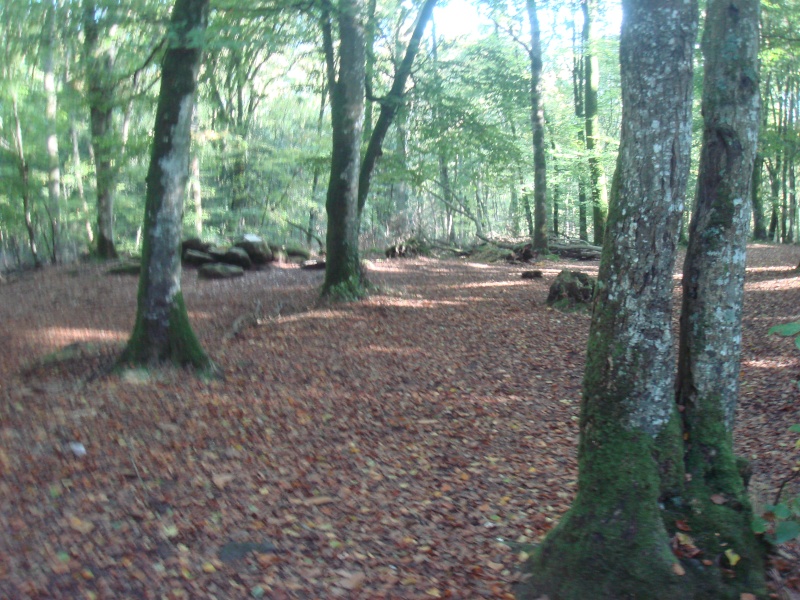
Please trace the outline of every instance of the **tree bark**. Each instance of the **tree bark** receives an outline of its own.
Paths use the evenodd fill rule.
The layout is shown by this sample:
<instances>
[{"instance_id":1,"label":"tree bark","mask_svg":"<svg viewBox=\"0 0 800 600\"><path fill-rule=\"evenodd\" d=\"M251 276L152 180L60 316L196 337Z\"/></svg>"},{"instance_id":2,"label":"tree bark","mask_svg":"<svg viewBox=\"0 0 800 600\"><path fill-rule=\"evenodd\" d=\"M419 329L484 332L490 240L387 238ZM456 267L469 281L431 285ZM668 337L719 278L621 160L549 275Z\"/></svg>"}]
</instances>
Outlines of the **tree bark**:
<instances>
[{"instance_id":1,"label":"tree bark","mask_svg":"<svg viewBox=\"0 0 800 600\"><path fill-rule=\"evenodd\" d=\"M340 40L338 73L335 72L332 39L329 20L323 27L329 76L333 146L330 175L326 203L328 219L326 272L322 292L323 296L344 300L361 298L366 292L366 280L361 267L358 248L360 224L359 197L359 176L361 164L360 148L364 115L365 93L365 53L364 32L361 20L363 11L362 0L340 0L337 13Z\"/></svg>"},{"instance_id":2,"label":"tree bark","mask_svg":"<svg viewBox=\"0 0 800 600\"><path fill-rule=\"evenodd\" d=\"M23 210L24 219L26 230L28 234L28 241L35 267L38 268L42 266L37 247L35 229L32 218L31 210L30 181L29 166L26 159L22 134L21 120L19 116L18 103L16 93L12 93L12 109L14 117L14 139L18 170L20 177L22 190Z\"/></svg>"},{"instance_id":3,"label":"tree bark","mask_svg":"<svg viewBox=\"0 0 800 600\"><path fill-rule=\"evenodd\" d=\"M607 215L607 199L606 178L598 155L599 151L597 140L599 130L598 103L597 99L599 82L599 63L592 47L592 39L591 26L594 15L596 3L592 0L581 0L582 11L584 16L583 33L585 97L584 109L585 113L585 141L588 158L593 219L593 240L595 245L602 245Z\"/></svg>"},{"instance_id":4,"label":"tree bark","mask_svg":"<svg viewBox=\"0 0 800 600\"><path fill-rule=\"evenodd\" d=\"M546 161L544 139L544 120L542 74L542 56L540 34L536 0L527 0L526 4L531 30L530 60L531 64L531 117L533 137L534 169L534 230L532 242L534 250L542 254L547 254L548 248L547 221L547 190Z\"/></svg>"},{"instance_id":5,"label":"tree bark","mask_svg":"<svg viewBox=\"0 0 800 600\"><path fill-rule=\"evenodd\" d=\"M185 188L188 177L192 115L199 71L203 50L203 35L207 26L209 0L176 0L172 13L168 37L169 41L162 65L161 87L157 109L150 166L148 171L141 272L136 320L131 337L121 359L121 363L152 365L170 361L176 364L192 366L200 370L213 369L213 365L200 345L191 327L181 291L180 239Z\"/></svg>"},{"instance_id":6,"label":"tree bark","mask_svg":"<svg viewBox=\"0 0 800 600\"><path fill-rule=\"evenodd\" d=\"M87 67L88 100L90 109L91 135L95 164L97 207L97 253L100 258L110 259L118 257L115 245L113 223L116 176L113 158L113 107L114 87L111 80L114 59L112 51L102 44L99 38L99 28L97 20L97 8L94 0L83 0L84 48Z\"/></svg>"},{"instance_id":7,"label":"tree bark","mask_svg":"<svg viewBox=\"0 0 800 600\"><path fill-rule=\"evenodd\" d=\"M679 418L674 400L674 369L671 328L673 272L691 150L692 56L697 27L697 4L682 0L624 0L620 56L623 109L619 156L612 189L610 210L589 337L580 422L578 495L569 511L537 549L528 568L533 573L521 598L537 598L544 594L555 600L645 598L652 600L686 598L679 562L673 555L659 505L663 485L661 468L667 457L680 464ZM668 472L670 485L680 485L680 473Z\"/></svg>"},{"instance_id":8,"label":"tree bark","mask_svg":"<svg viewBox=\"0 0 800 600\"><path fill-rule=\"evenodd\" d=\"M751 201L753 213L753 237L754 241L767 241L767 230L763 196L761 191L762 175L764 160L763 156L757 152L754 163L751 187Z\"/></svg>"},{"instance_id":9,"label":"tree bark","mask_svg":"<svg viewBox=\"0 0 800 600\"><path fill-rule=\"evenodd\" d=\"M359 215L362 211L368 195L371 178L376 163L382 152L382 144L398 110L403 104L406 84L414 61L418 52L423 33L430 19L437 0L426 0L421 9L411 38L409 42L402 62L397 70L390 90L386 97L382 99L379 115L371 134L361 167L359 177L358 204Z\"/></svg>"},{"instance_id":10,"label":"tree bark","mask_svg":"<svg viewBox=\"0 0 800 600\"><path fill-rule=\"evenodd\" d=\"M53 45L56 38L55 22L57 5L53 3L48 8L46 13L42 39L43 68L44 78L44 89L46 100L46 109L45 114L47 130L46 148L48 157L48 172L47 177L48 199L48 210L52 240L52 260L54 264L58 262L61 242L60 237L61 205L61 174L59 156L57 128L57 99L54 68L54 52Z\"/></svg>"},{"instance_id":11,"label":"tree bark","mask_svg":"<svg viewBox=\"0 0 800 600\"><path fill-rule=\"evenodd\" d=\"M704 123L697 191L684 270L677 389L677 401L682 415L685 450L686 488L680 502L669 508L689 525L694 543L707 558L716 559L732 548L741 559L724 573L721 568L705 569L702 574L691 573L702 597L738 599L744 593L766 596L763 549L751 529L752 511L733 451L734 414L738 400L742 329L741 324L747 235L750 221L750 192L757 145L760 107L758 75L759 0L709 0L703 39L704 66L703 109ZM725 502L713 502L721 496Z\"/></svg>"}]
</instances>

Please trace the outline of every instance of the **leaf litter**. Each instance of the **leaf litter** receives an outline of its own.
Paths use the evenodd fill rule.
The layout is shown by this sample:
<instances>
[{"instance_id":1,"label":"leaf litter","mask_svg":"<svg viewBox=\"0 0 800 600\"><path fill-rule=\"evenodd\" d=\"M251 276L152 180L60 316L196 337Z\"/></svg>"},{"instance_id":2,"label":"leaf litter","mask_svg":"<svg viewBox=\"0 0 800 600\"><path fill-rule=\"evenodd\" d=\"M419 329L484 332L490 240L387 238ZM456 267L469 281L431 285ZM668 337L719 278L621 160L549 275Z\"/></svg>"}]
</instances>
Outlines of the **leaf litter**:
<instances>
[{"instance_id":1,"label":"leaf litter","mask_svg":"<svg viewBox=\"0 0 800 600\"><path fill-rule=\"evenodd\" d=\"M232 282L200 282L192 270L184 273L184 294L197 335L226 375L224 380L204 381L182 371L108 373L134 322L136 280L107 277L101 265L49 268L0 284L0 379L0 527L0 596L19 598L59 597L234 598L509 598L531 546L557 522L575 495L578 412L589 316L556 312L544 306L549 284L562 267L596 273L597 263L542 262L543 279L521 280L519 267L443 260L371 261L368 274L381 291L360 303L326 307L316 302L321 275L280 264ZM766 335L770 326L800 318L799 248L758 245L750 248L744 324L741 400L737 428L738 451L753 461L755 505L768 502L796 460L789 424L800 422L800 357L790 339ZM800 590L796 546L789 545L772 566L774 585L791 594ZM230 333L255 306L265 315ZM682 534L675 547L691 555L690 534Z\"/></svg>"}]
</instances>

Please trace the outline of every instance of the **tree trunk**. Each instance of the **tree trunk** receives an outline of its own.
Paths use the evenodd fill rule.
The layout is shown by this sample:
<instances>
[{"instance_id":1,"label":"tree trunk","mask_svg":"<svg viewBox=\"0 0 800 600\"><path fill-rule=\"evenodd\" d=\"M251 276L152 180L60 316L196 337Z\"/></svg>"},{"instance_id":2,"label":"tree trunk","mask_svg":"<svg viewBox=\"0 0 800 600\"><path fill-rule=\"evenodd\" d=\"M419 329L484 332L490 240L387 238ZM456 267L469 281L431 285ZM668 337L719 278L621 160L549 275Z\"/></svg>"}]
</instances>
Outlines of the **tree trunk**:
<instances>
[{"instance_id":1,"label":"tree trunk","mask_svg":"<svg viewBox=\"0 0 800 600\"><path fill-rule=\"evenodd\" d=\"M87 239L90 246L94 243L94 233L92 228L89 207L86 200L83 182L83 175L82 171L79 140L77 127L75 121L74 115L70 115L70 133L72 141L73 167L73 175L81 204L82 210L85 220L85 227L87 235Z\"/></svg>"},{"instance_id":2,"label":"tree trunk","mask_svg":"<svg viewBox=\"0 0 800 600\"><path fill-rule=\"evenodd\" d=\"M593 236L594 244L602 247L607 215L607 198L606 179L600 162L597 138L599 131L598 104L597 98L599 82L599 63L592 47L591 26L595 11L595 0L580 0L584 19L582 38L584 51L585 111L585 140L588 157L593 219Z\"/></svg>"},{"instance_id":3,"label":"tree trunk","mask_svg":"<svg viewBox=\"0 0 800 600\"><path fill-rule=\"evenodd\" d=\"M690 236L684 268L677 388L677 400L683 420L685 451L686 488L679 502L667 508L677 516L667 519L668 526L680 518L689 525L695 546L703 552L702 557L715 560L732 548L741 559L733 566L723 570L723 565L689 573L695 581L698 597L736 600L744 593L766 596L763 548L751 530L752 511L733 451L733 425L738 395L741 348L741 319L744 288L746 244L750 218L749 198L758 137L760 102L758 76L759 0L709 0L703 38L704 66L703 103L704 129L698 176L697 196L690 226Z\"/></svg>"},{"instance_id":4,"label":"tree trunk","mask_svg":"<svg viewBox=\"0 0 800 600\"><path fill-rule=\"evenodd\" d=\"M97 204L97 253L99 257L109 259L118 257L114 240L113 219L116 175L113 163L113 105L112 101L114 94L112 82L113 54L100 43L97 18L97 8L93 0L84 0L83 9L84 45L87 67L88 100L90 109L91 135L95 164Z\"/></svg>"},{"instance_id":5,"label":"tree trunk","mask_svg":"<svg viewBox=\"0 0 800 600\"><path fill-rule=\"evenodd\" d=\"M544 139L544 121L542 73L542 56L540 34L536 0L527 0L526 4L531 30L530 60L531 64L531 117L533 137L534 169L534 229L532 242L534 250L542 254L547 254L548 250L547 219L547 188L546 163Z\"/></svg>"},{"instance_id":6,"label":"tree trunk","mask_svg":"<svg viewBox=\"0 0 800 600\"><path fill-rule=\"evenodd\" d=\"M753 237L754 241L767 241L767 231L763 197L761 191L762 175L764 159L762 155L757 153L754 164L751 187L751 201L753 213Z\"/></svg>"},{"instance_id":7,"label":"tree trunk","mask_svg":"<svg viewBox=\"0 0 800 600\"><path fill-rule=\"evenodd\" d=\"M195 232L198 238L202 237L203 227L202 189L201 184L201 179L200 160L198 150L191 156L191 168L190 193L193 203L195 222Z\"/></svg>"},{"instance_id":8,"label":"tree trunk","mask_svg":"<svg viewBox=\"0 0 800 600\"><path fill-rule=\"evenodd\" d=\"M169 28L169 44L163 60L161 85L154 129L154 140L147 182L143 248L137 312L133 332L120 362L149 365L170 361L182 365L190 365L201 370L213 369L213 365L200 345L191 327L181 291L181 274L180 249L183 202L189 167L191 125L198 74L203 52L203 35L207 26L209 0L176 0Z\"/></svg>"},{"instance_id":9,"label":"tree trunk","mask_svg":"<svg viewBox=\"0 0 800 600\"><path fill-rule=\"evenodd\" d=\"M418 52L423 33L430 19L437 0L426 0L420 11L413 34L409 42L402 62L397 69L390 91L382 101L378 118L370 137L361 167L359 176L358 207L359 215L362 211L368 195L371 178L377 159L382 155L382 144L398 110L403 104L406 83L410 75L413 62Z\"/></svg>"},{"instance_id":10,"label":"tree trunk","mask_svg":"<svg viewBox=\"0 0 800 600\"><path fill-rule=\"evenodd\" d=\"M16 93L12 93L12 109L14 117L14 139L16 155L22 190L23 212L25 225L28 236L29 245L36 269L42 266L38 251L36 242L35 229L33 223L31 209L29 166L25 157L24 145L22 135L21 121L19 115L17 98Z\"/></svg>"},{"instance_id":11,"label":"tree trunk","mask_svg":"<svg viewBox=\"0 0 800 600\"><path fill-rule=\"evenodd\" d=\"M671 328L673 272L691 150L692 54L697 28L697 4L680 0L624 0L620 55L623 109L621 139L602 260L589 337L580 422L578 494L570 510L537 549L529 565L532 575L522 598L548 597L563 600L639 598L671 600L692 597L684 593L682 568L672 552L659 505L662 489L660 466L669 458L680 467L679 419L674 400L674 369ZM669 472L671 486L681 484L680 473Z\"/></svg>"},{"instance_id":12,"label":"tree trunk","mask_svg":"<svg viewBox=\"0 0 800 600\"><path fill-rule=\"evenodd\" d=\"M359 197L359 176L361 164L360 150L364 112L365 90L365 54L364 33L361 20L363 9L362 0L341 0L338 8L339 44L338 77L335 72L333 50L329 21L325 35L330 91L332 132L332 161L326 203L328 219L326 271L322 294L333 299L358 299L366 293L366 280L361 267L358 248L360 224Z\"/></svg>"},{"instance_id":13,"label":"tree trunk","mask_svg":"<svg viewBox=\"0 0 800 600\"><path fill-rule=\"evenodd\" d=\"M52 262L57 264L61 243L60 235L61 207L61 174L59 156L57 128L57 99L54 68L54 54L53 45L56 39L55 21L56 17L56 4L52 4L47 9L42 39L42 44L44 83L44 89L46 100L46 107L45 114L47 130L47 138L46 145L48 160L47 186L48 190L48 210L52 240Z\"/></svg>"}]
</instances>

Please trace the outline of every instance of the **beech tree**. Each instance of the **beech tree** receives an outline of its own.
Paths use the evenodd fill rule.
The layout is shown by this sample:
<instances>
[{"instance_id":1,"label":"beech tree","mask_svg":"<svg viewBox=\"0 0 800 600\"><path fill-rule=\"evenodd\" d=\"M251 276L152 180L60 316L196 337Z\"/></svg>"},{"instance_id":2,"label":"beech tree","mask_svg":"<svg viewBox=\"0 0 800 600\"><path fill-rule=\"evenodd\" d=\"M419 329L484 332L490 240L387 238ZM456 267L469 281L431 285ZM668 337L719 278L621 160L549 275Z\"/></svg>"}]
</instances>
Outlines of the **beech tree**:
<instances>
[{"instance_id":1,"label":"beech tree","mask_svg":"<svg viewBox=\"0 0 800 600\"><path fill-rule=\"evenodd\" d=\"M692 58L698 22L696 3L679 0L624 0L620 50L620 65L623 106L620 148L611 194L611 203L589 338L581 404L578 491L573 505L533 554L529 568L532 574L524 597L535 598L545 594L552 599L597 599L646 598L651 600L685 598L680 564L672 552L659 504L662 496L662 464L680 465L679 418L674 399L674 367L671 328L673 274L689 164L691 144ZM675 467L666 474L673 485L681 484Z\"/></svg>"},{"instance_id":2,"label":"beech tree","mask_svg":"<svg viewBox=\"0 0 800 600\"><path fill-rule=\"evenodd\" d=\"M181 291L181 272L180 251L182 210L189 166L191 127L198 73L203 55L203 37L207 26L209 0L176 0L170 23L167 48L162 65L161 85L156 114L151 158L148 172L142 255L142 270L140 275L136 321L131 336L120 362L148 365L169 361L206 370L213 367L191 328Z\"/></svg>"},{"instance_id":3,"label":"beech tree","mask_svg":"<svg viewBox=\"0 0 800 600\"><path fill-rule=\"evenodd\" d=\"M326 200L328 218L326 270L322 293L334 298L358 298L365 293L365 280L361 267L358 247L360 226L360 217L358 207L359 176L361 165L361 143L364 114L366 64L363 19L364 8L362 0L341 0L336 7L339 37L338 70L335 61L331 19L333 7L327 4L322 23L331 108L332 136L332 151L330 175Z\"/></svg>"},{"instance_id":4,"label":"beech tree","mask_svg":"<svg viewBox=\"0 0 800 600\"><path fill-rule=\"evenodd\" d=\"M531 30L531 43L529 53L531 64L531 117L533 140L534 164L534 228L532 241L534 250L544 254L548 253L547 219L547 183L546 160L544 140L544 106L542 76L543 64L537 4L535 0L527 0L526 4Z\"/></svg>"},{"instance_id":5,"label":"beech tree","mask_svg":"<svg viewBox=\"0 0 800 600\"><path fill-rule=\"evenodd\" d=\"M752 511L733 449L734 416L738 397L742 331L741 322L747 237L750 220L750 191L757 146L760 103L758 75L759 0L712 0L708 3L702 44L704 56L704 80L702 104L704 123L697 190L684 269L678 372L677 401L682 414L686 484L682 502L669 506L691 529L692 541L708 557L723 556L727 549L736 553L740 560L728 565L736 577L708 568L697 580L706 597L739 598L741 593L765 593L763 551L751 528Z\"/></svg>"}]
</instances>

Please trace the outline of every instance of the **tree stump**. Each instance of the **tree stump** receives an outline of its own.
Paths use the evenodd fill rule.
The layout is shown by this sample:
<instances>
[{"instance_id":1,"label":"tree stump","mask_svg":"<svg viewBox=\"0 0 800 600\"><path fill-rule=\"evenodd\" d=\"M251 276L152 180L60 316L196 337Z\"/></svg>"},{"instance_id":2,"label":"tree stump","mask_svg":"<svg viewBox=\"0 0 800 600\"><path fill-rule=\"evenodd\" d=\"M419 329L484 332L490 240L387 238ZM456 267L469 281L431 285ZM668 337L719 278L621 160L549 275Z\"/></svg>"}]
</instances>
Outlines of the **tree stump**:
<instances>
[{"instance_id":1,"label":"tree stump","mask_svg":"<svg viewBox=\"0 0 800 600\"><path fill-rule=\"evenodd\" d=\"M559 310L570 311L585 309L591 306L597 281L587 274L579 271L562 270L551 285L546 304Z\"/></svg>"}]
</instances>

